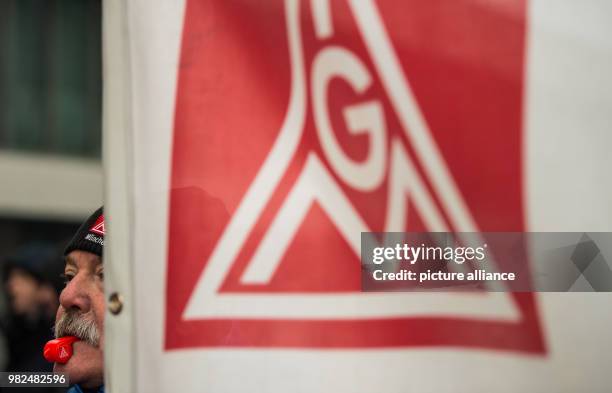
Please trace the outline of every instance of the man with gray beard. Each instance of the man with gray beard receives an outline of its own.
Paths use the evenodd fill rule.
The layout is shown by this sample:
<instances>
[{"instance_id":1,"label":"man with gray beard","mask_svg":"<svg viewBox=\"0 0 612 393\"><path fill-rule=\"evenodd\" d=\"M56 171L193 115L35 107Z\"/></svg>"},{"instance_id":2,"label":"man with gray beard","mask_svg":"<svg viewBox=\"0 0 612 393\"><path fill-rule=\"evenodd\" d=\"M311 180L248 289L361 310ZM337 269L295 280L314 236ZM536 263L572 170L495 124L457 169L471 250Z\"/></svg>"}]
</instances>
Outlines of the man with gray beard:
<instances>
[{"instance_id":1,"label":"man with gray beard","mask_svg":"<svg viewBox=\"0 0 612 393\"><path fill-rule=\"evenodd\" d=\"M54 371L67 373L72 385L68 392L72 393L89 392L103 392L103 370L104 326L105 303L103 283L104 274L102 261L104 240L104 223L103 208L101 207L88 218L79 229L65 250L65 264L64 275L66 284L60 295L60 305L56 315L55 334L56 338L75 336L77 341L72 344L72 355L63 363L57 360L54 366Z\"/></svg>"}]
</instances>

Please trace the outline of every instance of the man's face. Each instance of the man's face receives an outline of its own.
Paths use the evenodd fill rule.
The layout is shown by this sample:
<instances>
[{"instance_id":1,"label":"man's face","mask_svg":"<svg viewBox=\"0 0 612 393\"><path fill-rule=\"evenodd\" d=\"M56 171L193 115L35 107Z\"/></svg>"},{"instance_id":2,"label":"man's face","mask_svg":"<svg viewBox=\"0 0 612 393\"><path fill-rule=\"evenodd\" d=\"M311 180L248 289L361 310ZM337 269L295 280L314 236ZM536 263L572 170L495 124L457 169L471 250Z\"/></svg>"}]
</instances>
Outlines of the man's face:
<instances>
[{"instance_id":1,"label":"man's face","mask_svg":"<svg viewBox=\"0 0 612 393\"><path fill-rule=\"evenodd\" d=\"M66 286L60 294L60 304L56 317L56 338L71 335L78 337L82 340L73 344L73 355L66 364L54 364L54 372L68 372L71 383L77 383L86 388L96 387L103 384L103 353L104 339L103 328L105 309L105 303L103 287L103 268L101 258L94 254L84 251L76 250L67 255L65 268Z\"/></svg>"}]
</instances>

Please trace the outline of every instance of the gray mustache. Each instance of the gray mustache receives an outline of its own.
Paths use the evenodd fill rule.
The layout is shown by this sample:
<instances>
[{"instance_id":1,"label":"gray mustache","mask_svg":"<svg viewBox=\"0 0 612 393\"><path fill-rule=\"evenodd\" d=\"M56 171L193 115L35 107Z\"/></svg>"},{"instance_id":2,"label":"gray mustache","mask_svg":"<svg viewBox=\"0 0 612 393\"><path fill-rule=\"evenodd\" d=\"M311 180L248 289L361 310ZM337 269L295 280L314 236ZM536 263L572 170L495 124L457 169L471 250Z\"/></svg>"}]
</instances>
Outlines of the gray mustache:
<instances>
[{"instance_id":1,"label":"gray mustache","mask_svg":"<svg viewBox=\"0 0 612 393\"><path fill-rule=\"evenodd\" d=\"M54 329L55 337L58 338L71 335L75 336L94 347L98 347L100 336L99 331L93 319L88 318L81 313L76 311L71 311L67 310L56 322Z\"/></svg>"}]
</instances>

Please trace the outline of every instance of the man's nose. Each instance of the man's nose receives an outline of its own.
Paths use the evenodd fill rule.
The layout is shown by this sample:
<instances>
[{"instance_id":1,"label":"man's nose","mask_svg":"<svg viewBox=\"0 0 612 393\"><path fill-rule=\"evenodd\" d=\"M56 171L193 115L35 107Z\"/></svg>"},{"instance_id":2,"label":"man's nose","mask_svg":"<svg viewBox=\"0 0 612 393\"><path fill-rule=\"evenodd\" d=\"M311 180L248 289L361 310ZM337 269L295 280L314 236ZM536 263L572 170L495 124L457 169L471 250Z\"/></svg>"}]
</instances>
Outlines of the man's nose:
<instances>
[{"instance_id":1,"label":"man's nose","mask_svg":"<svg viewBox=\"0 0 612 393\"><path fill-rule=\"evenodd\" d=\"M78 309L80 312L85 313L89 311L91 303L89 292L90 283L85 274L77 274L67 283L65 288L62 291L60 295L60 303L63 308L67 310L72 309Z\"/></svg>"}]
</instances>

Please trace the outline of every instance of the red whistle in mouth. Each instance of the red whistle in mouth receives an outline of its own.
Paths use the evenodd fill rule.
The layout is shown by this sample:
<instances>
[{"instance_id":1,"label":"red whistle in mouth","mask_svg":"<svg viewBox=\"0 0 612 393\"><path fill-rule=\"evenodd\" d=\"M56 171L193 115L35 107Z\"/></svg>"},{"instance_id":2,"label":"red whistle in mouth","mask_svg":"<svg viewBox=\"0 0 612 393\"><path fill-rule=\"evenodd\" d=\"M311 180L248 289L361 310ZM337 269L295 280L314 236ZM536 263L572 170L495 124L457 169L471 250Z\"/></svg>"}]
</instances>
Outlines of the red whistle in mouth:
<instances>
[{"instance_id":1,"label":"red whistle in mouth","mask_svg":"<svg viewBox=\"0 0 612 393\"><path fill-rule=\"evenodd\" d=\"M80 339L72 335L63 337L48 341L45 346L43 352L44 357L47 361L52 362L64 364L70 359L73 353L73 349L72 344Z\"/></svg>"}]
</instances>

